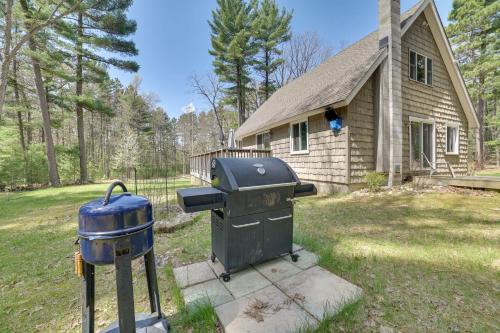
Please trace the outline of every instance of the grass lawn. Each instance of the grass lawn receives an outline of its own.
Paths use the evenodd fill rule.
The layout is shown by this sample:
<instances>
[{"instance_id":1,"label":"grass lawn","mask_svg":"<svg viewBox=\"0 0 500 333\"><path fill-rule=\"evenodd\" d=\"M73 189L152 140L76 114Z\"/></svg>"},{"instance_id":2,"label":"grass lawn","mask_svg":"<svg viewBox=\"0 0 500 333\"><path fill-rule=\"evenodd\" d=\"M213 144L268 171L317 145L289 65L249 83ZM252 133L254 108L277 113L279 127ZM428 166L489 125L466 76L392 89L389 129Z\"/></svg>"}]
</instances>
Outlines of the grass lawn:
<instances>
[{"instance_id":1,"label":"grass lawn","mask_svg":"<svg viewBox=\"0 0 500 333\"><path fill-rule=\"evenodd\" d=\"M491 176L500 177L500 167L490 166L488 167L487 167L483 170L477 172L476 175L481 176Z\"/></svg>"},{"instance_id":2,"label":"grass lawn","mask_svg":"<svg viewBox=\"0 0 500 333\"><path fill-rule=\"evenodd\" d=\"M432 193L388 193L373 195L339 195L300 199L296 206L295 240L321 256L320 264L340 276L360 286L364 291L363 300L329 322L323 323L321 332L344 332L379 331L381 326L388 326L404 332L445 331L495 332L500 328L500 194L491 192L436 192ZM83 203L103 194L107 184L96 184L0 195L0 332L80 331L80 279L74 275L72 258L75 246L78 207ZM173 284L171 267L207 258L210 246L210 230L207 213L202 213L196 222L174 233L155 235L155 254L170 263L158 269L162 308L170 317L176 332L194 331L207 332L215 331L213 312L208 306L195 313L187 313L182 307L179 291ZM96 269L97 321L100 329L116 317L114 274L112 266L103 266ZM146 282L138 259L134 262L136 311L148 311Z\"/></svg>"}]
</instances>

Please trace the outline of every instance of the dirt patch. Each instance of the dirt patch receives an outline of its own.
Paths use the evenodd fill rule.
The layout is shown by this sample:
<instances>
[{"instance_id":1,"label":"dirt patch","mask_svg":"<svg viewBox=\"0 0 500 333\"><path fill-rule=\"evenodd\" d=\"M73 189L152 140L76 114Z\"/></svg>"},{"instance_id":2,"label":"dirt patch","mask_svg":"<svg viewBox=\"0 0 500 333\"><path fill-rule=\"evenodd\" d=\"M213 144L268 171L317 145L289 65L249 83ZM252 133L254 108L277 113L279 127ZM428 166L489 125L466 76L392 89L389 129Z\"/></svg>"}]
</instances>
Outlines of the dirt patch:
<instances>
[{"instance_id":1,"label":"dirt patch","mask_svg":"<svg viewBox=\"0 0 500 333\"><path fill-rule=\"evenodd\" d=\"M195 218L200 214L199 212L193 213L186 213L177 205L171 205L164 208L156 208L156 213L160 216L165 216L165 218L161 218L155 222L154 227L155 232L160 233L170 233L175 231L186 226L195 221Z\"/></svg>"},{"instance_id":2,"label":"dirt patch","mask_svg":"<svg viewBox=\"0 0 500 333\"><path fill-rule=\"evenodd\" d=\"M368 189L362 189L352 192L351 196L358 197L381 197L389 194L393 194L397 195L402 194L412 194L435 193L449 193L464 194L474 196L479 196L490 197L495 196L496 191L464 188L459 187L449 186L432 185L416 184L411 182L407 182L402 185L390 188L386 187L382 187L380 191L374 193L369 191Z\"/></svg>"}]
</instances>

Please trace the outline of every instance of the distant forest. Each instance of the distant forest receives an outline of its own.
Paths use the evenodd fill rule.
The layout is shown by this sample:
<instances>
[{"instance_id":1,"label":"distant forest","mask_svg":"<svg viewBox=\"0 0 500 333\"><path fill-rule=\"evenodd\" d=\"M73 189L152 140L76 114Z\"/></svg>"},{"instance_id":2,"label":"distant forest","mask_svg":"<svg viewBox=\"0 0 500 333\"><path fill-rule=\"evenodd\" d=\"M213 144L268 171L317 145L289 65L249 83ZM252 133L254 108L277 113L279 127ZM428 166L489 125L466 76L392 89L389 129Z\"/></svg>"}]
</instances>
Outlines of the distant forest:
<instances>
[{"instance_id":1,"label":"distant forest","mask_svg":"<svg viewBox=\"0 0 500 333\"><path fill-rule=\"evenodd\" d=\"M127 86L109 76L109 67L136 73L141 65L134 61L138 51L132 38L138 24L126 16L133 0L2 0L0 6L0 189L9 190L47 184L54 186L71 183L80 183L129 175L132 169L147 170L155 168L170 176L188 172L188 156L227 146L229 131L245 121L275 90L312 69L334 53L332 48L324 44L315 32L291 32L293 12L278 6L274 0L218 0L207 28L211 33L211 47L208 51L213 57L212 72L186 76L186 85L205 99L207 108L186 113L177 118L169 117L153 93L146 93L141 90L141 78L137 75ZM447 30L481 123L480 137L475 146L479 153L478 165L482 166L485 156L498 150L500 143L500 118L497 105L499 90L499 2L490 0L454 0Z\"/></svg>"}]
</instances>

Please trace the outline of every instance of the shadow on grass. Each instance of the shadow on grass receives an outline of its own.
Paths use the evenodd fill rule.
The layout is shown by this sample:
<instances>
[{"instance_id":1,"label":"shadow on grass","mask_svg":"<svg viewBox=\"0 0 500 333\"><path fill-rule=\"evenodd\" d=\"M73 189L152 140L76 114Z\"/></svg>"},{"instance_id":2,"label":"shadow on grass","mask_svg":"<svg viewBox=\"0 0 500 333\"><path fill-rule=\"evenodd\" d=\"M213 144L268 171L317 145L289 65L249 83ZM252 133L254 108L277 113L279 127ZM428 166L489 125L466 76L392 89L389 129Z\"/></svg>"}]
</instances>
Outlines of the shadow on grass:
<instances>
[{"instance_id":1,"label":"shadow on grass","mask_svg":"<svg viewBox=\"0 0 500 333\"><path fill-rule=\"evenodd\" d=\"M320 265L362 288L365 293L361 304L346 317L337 317L334 325L323 324L326 328L322 331L322 326L314 332L378 331L380 326L394 327L403 331L494 331L500 324L498 316L499 281L500 273L494 263L499 261L500 244L498 240L499 224L494 213L488 209L497 205L498 196L470 202L468 196L456 196L442 197L435 195L428 197L414 196L363 198L340 198L324 197L301 202L296 210L295 241L310 250L320 255Z\"/></svg>"},{"instance_id":2,"label":"shadow on grass","mask_svg":"<svg viewBox=\"0 0 500 333\"><path fill-rule=\"evenodd\" d=\"M442 207L428 207L417 202L421 197L412 196L381 198L363 198L358 201L354 200L332 202L330 197L321 197L316 200L301 203L302 208L297 215L300 224L306 230L311 231L316 230L315 234L320 240L329 229L341 230L342 234L354 238L361 236L366 238L387 240L392 237L404 241L408 238L415 237L410 241L414 245L435 245L437 240L447 243L463 243L481 246L491 246L498 245L496 234L489 234L487 230L499 228L500 221L493 210L484 212L479 208L466 209L472 204L464 198L453 204ZM427 237L419 237L423 232Z\"/></svg>"}]
</instances>

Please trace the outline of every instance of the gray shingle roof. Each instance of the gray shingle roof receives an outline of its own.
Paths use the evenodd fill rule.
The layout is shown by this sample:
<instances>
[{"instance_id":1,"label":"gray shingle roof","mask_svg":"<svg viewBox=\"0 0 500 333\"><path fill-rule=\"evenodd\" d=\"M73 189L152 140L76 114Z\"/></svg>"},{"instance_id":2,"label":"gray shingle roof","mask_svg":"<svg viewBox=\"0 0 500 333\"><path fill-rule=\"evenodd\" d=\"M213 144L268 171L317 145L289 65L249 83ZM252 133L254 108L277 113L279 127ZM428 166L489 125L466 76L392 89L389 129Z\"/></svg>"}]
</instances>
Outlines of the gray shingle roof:
<instances>
[{"instance_id":1,"label":"gray shingle roof","mask_svg":"<svg viewBox=\"0 0 500 333\"><path fill-rule=\"evenodd\" d=\"M344 101L383 51L379 47L378 34L376 30L362 39L328 59L311 71L290 82L278 90L262 105L258 108L236 132L236 138L241 139L246 136L271 127L306 112L339 102ZM402 26L406 23L410 17L416 13L421 3L421 1L401 15Z\"/></svg>"}]
</instances>

